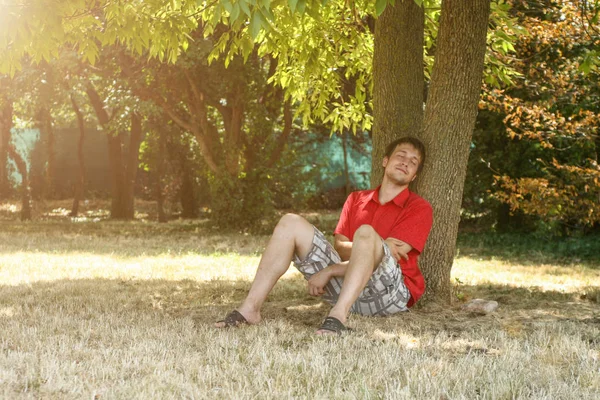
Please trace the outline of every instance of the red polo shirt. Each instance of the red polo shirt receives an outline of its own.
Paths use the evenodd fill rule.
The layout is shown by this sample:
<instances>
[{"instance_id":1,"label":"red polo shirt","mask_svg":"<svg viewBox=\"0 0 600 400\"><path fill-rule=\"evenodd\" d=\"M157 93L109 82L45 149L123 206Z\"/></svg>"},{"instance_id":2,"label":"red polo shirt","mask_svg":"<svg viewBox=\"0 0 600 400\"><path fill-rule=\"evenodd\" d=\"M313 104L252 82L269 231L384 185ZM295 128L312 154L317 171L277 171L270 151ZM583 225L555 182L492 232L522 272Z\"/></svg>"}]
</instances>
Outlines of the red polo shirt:
<instances>
[{"instance_id":1,"label":"red polo shirt","mask_svg":"<svg viewBox=\"0 0 600 400\"><path fill-rule=\"evenodd\" d=\"M352 192L345 203L339 221L334 233L344 235L353 241L353 236L359 227L366 224L372 226L379 235L384 239L392 237L410 244L413 248L408 254L409 260L399 260L405 283L412 296L407 306L413 306L425 291L425 282L418 266L418 256L423 250L433 222L432 207L426 200L406 189L389 202L381 204L378 197L379 187L378 189Z\"/></svg>"}]
</instances>

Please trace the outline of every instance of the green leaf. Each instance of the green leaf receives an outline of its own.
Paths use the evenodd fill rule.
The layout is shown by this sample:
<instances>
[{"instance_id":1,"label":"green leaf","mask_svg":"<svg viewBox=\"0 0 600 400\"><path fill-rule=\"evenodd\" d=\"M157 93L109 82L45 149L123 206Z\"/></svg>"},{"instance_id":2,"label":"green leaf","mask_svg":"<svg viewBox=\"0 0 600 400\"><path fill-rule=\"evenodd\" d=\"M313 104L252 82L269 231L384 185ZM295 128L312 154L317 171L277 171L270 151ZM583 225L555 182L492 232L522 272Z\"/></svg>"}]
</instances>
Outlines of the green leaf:
<instances>
[{"instance_id":1,"label":"green leaf","mask_svg":"<svg viewBox=\"0 0 600 400\"><path fill-rule=\"evenodd\" d=\"M230 19L231 23L235 22L239 17L240 15L240 8L239 3L234 3L236 4L233 4L231 13L230 15Z\"/></svg>"},{"instance_id":2,"label":"green leaf","mask_svg":"<svg viewBox=\"0 0 600 400\"><path fill-rule=\"evenodd\" d=\"M251 17L251 12L249 8L248 3L244 0L242 0L238 3L235 4L239 4L240 7L243 12L249 17Z\"/></svg>"},{"instance_id":3,"label":"green leaf","mask_svg":"<svg viewBox=\"0 0 600 400\"><path fill-rule=\"evenodd\" d=\"M582 72L587 75L588 74L590 73L591 69L591 60L590 58L586 56L584 59L584 61L580 64L579 69L580 72Z\"/></svg>"},{"instance_id":4,"label":"green leaf","mask_svg":"<svg viewBox=\"0 0 600 400\"><path fill-rule=\"evenodd\" d=\"M224 0L221 4L226 11L231 14L233 6L233 5L230 0Z\"/></svg>"},{"instance_id":5,"label":"green leaf","mask_svg":"<svg viewBox=\"0 0 600 400\"><path fill-rule=\"evenodd\" d=\"M266 21L275 21L275 17L271 10L267 8L264 8L260 10L261 13L263 18L263 22Z\"/></svg>"},{"instance_id":6,"label":"green leaf","mask_svg":"<svg viewBox=\"0 0 600 400\"><path fill-rule=\"evenodd\" d=\"M213 25L217 25L220 21L221 20L222 8L218 6L214 8L215 9L212 20Z\"/></svg>"},{"instance_id":7,"label":"green leaf","mask_svg":"<svg viewBox=\"0 0 600 400\"><path fill-rule=\"evenodd\" d=\"M305 15L304 14L306 7L306 0L298 0L297 9L297 13L298 11L301 15Z\"/></svg>"},{"instance_id":8,"label":"green leaf","mask_svg":"<svg viewBox=\"0 0 600 400\"><path fill-rule=\"evenodd\" d=\"M241 42L242 53L244 58L244 62L246 62L254 47L254 45L253 41L249 38L245 37Z\"/></svg>"},{"instance_id":9,"label":"green leaf","mask_svg":"<svg viewBox=\"0 0 600 400\"><path fill-rule=\"evenodd\" d=\"M298 0L288 0L288 3L290 10L292 14L296 12L296 11Z\"/></svg>"},{"instance_id":10,"label":"green leaf","mask_svg":"<svg viewBox=\"0 0 600 400\"><path fill-rule=\"evenodd\" d=\"M383 13L388 3L388 0L376 0L375 7L376 11L376 15L379 16Z\"/></svg>"},{"instance_id":11,"label":"green leaf","mask_svg":"<svg viewBox=\"0 0 600 400\"><path fill-rule=\"evenodd\" d=\"M258 35L260 32L262 25L261 17L259 12L256 12L252 14L250 21L250 33L253 40L255 40Z\"/></svg>"}]
</instances>

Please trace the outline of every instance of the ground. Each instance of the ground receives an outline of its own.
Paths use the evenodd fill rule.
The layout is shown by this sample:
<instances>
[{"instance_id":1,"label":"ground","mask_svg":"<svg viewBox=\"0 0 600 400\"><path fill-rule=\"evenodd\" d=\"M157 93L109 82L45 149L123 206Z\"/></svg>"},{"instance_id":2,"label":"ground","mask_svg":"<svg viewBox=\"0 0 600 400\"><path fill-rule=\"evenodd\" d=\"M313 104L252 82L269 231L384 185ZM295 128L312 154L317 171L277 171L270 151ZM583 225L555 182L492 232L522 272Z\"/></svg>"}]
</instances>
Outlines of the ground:
<instances>
[{"instance_id":1,"label":"ground","mask_svg":"<svg viewBox=\"0 0 600 400\"><path fill-rule=\"evenodd\" d=\"M454 269L455 302L447 307L425 305L410 312L386 318L351 317L350 324L356 332L340 337L318 337L313 334L329 307L308 295L301 275L290 269L265 305L263 324L239 329L215 330L211 324L235 306L245 295L267 237L240 233L218 234L208 229L203 221L172 221L165 225L141 220L134 222L111 222L97 216L72 222L57 208L54 216L23 224L7 217L0 222L0 398L57 398L61 399L100 398L146 399L151 398L296 398L503 399L519 398L570 399L600 399L600 261L592 252L580 251L582 258L556 257L557 253L502 251L474 235L460 241ZM474 297L499 301L499 311L489 315L476 315L461 311L461 304ZM335 214L313 213L306 215L329 230Z\"/></svg>"}]
</instances>

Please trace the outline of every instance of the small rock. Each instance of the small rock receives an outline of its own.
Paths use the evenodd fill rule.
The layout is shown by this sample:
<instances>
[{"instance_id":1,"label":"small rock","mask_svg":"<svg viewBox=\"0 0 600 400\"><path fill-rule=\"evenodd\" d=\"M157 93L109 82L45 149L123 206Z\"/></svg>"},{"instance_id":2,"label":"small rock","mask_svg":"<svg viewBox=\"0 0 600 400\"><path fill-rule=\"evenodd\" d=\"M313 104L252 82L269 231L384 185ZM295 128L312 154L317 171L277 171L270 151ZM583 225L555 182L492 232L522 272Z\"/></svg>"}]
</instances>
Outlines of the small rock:
<instances>
[{"instance_id":1,"label":"small rock","mask_svg":"<svg viewBox=\"0 0 600 400\"><path fill-rule=\"evenodd\" d=\"M486 300L482 299L474 299L462 305L462 309L466 311L471 312L485 314L491 313L496 311L499 305L497 301Z\"/></svg>"}]
</instances>

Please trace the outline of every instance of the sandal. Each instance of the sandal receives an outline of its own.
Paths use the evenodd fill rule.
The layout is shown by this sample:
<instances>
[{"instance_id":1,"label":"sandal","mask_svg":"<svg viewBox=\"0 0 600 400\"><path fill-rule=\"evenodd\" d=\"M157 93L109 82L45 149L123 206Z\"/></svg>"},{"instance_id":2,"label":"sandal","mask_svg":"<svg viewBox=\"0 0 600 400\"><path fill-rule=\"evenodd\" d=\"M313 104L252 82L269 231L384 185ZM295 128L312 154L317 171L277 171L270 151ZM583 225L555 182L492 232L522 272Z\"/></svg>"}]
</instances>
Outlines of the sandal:
<instances>
[{"instance_id":1,"label":"sandal","mask_svg":"<svg viewBox=\"0 0 600 400\"><path fill-rule=\"evenodd\" d=\"M345 326L341 321L334 317L328 316L323 322L318 331L326 331L334 333L339 335L345 332L350 332L353 330Z\"/></svg>"},{"instance_id":2,"label":"sandal","mask_svg":"<svg viewBox=\"0 0 600 400\"><path fill-rule=\"evenodd\" d=\"M223 328L232 327L236 327L240 325L244 325L249 324L245 317L239 312L237 310L233 310L228 314L226 316L223 320L217 321L217 323L224 323L224 326L220 327Z\"/></svg>"}]
</instances>

